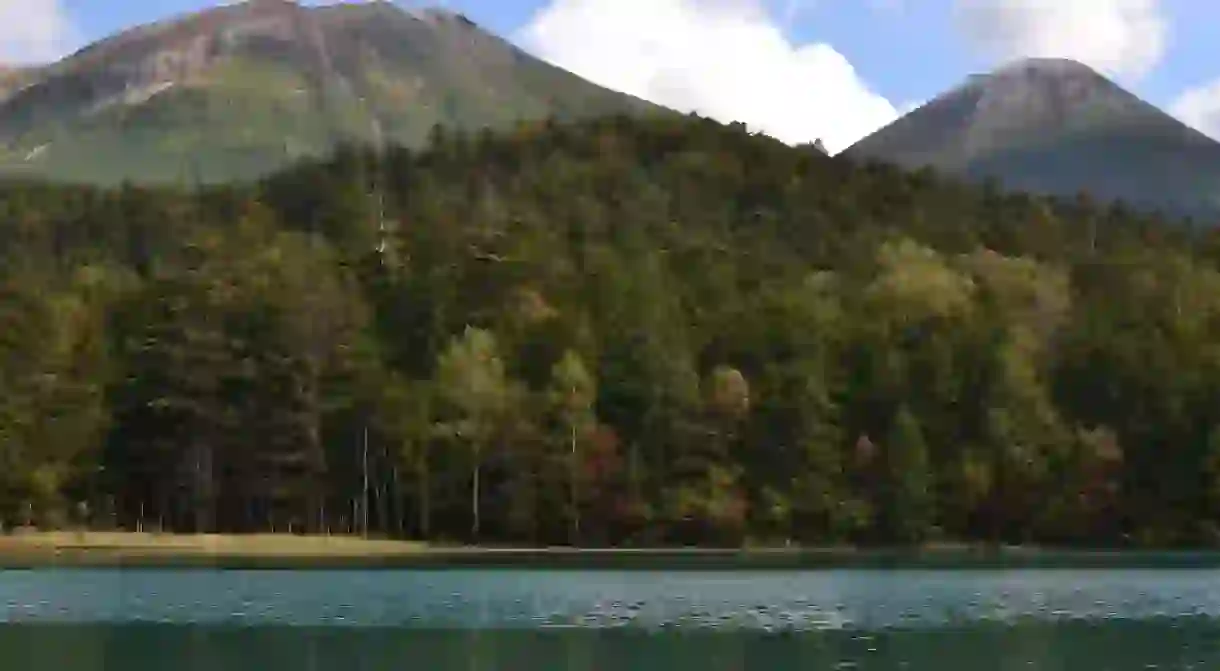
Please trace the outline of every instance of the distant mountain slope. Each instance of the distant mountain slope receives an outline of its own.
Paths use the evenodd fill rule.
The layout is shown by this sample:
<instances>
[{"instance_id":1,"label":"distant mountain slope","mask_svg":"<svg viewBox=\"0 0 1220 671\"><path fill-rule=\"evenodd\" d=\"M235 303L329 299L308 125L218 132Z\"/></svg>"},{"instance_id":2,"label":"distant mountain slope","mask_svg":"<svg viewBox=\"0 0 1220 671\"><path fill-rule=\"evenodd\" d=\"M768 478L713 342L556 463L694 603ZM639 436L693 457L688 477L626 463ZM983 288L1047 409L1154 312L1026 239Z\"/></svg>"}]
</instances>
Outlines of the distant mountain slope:
<instances>
[{"instance_id":1,"label":"distant mountain slope","mask_svg":"<svg viewBox=\"0 0 1220 671\"><path fill-rule=\"evenodd\" d=\"M33 175L94 182L191 180L214 181L255 176L301 156L322 154L344 140L387 140L417 146L435 123L469 128L494 127L553 115L561 119L601 113L661 111L649 103L602 88L530 56L458 15L438 10L407 12L386 1L307 8L285 0L252 0L132 29L87 47L60 62L45 67L0 73L0 174Z\"/></svg>"},{"instance_id":2,"label":"distant mountain slope","mask_svg":"<svg viewBox=\"0 0 1220 671\"><path fill-rule=\"evenodd\" d=\"M851 146L842 155L859 159L878 159L909 167L930 166L949 174L971 178L995 177L1009 188L1068 196L1084 189L1101 200L1121 199L1134 205L1205 217L1220 215L1220 145L1080 63L1062 59L1028 59L1007 66L987 75L976 76Z\"/></svg>"}]
</instances>

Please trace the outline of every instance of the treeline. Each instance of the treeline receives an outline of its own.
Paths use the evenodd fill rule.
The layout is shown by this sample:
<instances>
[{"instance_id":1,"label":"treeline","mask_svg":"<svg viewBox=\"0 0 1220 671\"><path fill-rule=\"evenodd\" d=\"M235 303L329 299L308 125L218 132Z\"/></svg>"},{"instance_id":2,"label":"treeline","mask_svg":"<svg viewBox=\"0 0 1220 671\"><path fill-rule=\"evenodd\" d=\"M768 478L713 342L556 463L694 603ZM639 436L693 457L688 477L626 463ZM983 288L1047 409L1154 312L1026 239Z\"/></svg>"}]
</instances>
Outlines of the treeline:
<instances>
[{"instance_id":1,"label":"treeline","mask_svg":"<svg viewBox=\"0 0 1220 671\"><path fill-rule=\"evenodd\" d=\"M166 528L178 531L358 531L433 540L534 544L907 543L938 539L1077 544L1197 545L1220 542L1220 247L1207 230L1077 198L1067 203L956 184L930 173L851 163L703 120L609 118L575 125L538 124L500 135L435 135L428 151L343 149L327 162L304 164L253 185L206 189L91 189L24 183L0 187L0 518L11 525Z\"/></svg>"}]
</instances>

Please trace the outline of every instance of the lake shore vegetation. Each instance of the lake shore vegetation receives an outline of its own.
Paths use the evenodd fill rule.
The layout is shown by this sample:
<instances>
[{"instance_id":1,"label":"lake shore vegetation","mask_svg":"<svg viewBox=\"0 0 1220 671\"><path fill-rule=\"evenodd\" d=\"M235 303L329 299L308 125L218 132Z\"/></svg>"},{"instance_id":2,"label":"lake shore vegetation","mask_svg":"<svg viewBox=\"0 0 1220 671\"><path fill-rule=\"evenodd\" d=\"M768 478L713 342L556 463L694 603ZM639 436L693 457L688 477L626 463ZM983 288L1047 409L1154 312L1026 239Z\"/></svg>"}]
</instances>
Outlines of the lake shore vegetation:
<instances>
[{"instance_id":1,"label":"lake shore vegetation","mask_svg":"<svg viewBox=\"0 0 1220 671\"><path fill-rule=\"evenodd\" d=\"M450 134L437 129L427 150L349 148L247 185L105 189L26 182L0 184L0 521L11 527L215 534L373 535L428 543L579 547L909 545L948 541L1093 547L1199 547L1220 544L1220 239L1207 222L1179 222L1080 197L1056 200L836 158L698 118L642 120L614 117L571 124L538 123L503 133Z\"/></svg>"}]
</instances>

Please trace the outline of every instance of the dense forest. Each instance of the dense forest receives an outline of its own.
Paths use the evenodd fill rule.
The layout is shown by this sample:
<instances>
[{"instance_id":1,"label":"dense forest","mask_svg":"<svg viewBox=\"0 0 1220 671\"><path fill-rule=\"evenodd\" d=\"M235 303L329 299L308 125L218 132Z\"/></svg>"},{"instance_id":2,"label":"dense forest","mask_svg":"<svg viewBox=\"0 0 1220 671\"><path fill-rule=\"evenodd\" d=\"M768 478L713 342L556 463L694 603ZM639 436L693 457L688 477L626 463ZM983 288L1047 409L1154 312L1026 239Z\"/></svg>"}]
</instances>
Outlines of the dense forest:
<instances>
[{"instance_id":1,"label":"dense forest","mask_svg":"<svg viewBox=\"0 0 1220 671\"><path fill-rule=\"evenodd\" d=\"M1077 198L1059 202L872 164L857 165L696 117L642 121L619 117L576 123L523 125L511 133L455 135L436 129L428 150L344 148L327 161L303 164L254 184L201 188L89 188L11 182L0 187L0 517L11 526L366 533L444 542L605 545L800 543L883 544L951 540L1097 545L1202 545L1220 541L1220 238L1205 228Z\"/></svg>"}]
</instances>

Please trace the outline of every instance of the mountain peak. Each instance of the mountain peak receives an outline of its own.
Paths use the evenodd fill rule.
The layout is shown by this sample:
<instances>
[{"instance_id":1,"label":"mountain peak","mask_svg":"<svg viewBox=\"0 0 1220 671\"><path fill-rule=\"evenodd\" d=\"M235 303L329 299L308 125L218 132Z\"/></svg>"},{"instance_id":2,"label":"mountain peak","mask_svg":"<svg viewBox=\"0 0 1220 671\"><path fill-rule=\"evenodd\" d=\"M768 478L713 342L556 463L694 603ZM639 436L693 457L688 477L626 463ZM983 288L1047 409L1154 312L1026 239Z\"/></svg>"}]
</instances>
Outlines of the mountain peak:
<instances>
[{"instance_id":1,"label":"mountain peak","mask_svg":"<svg viewBox=\"0 0 1220 671\"><path fill-rule=\"evenodd\" d=\"M88 182L187 180L218 181L258 176L300 157L324 154L351 141L421 146L435 124L464 129L508 127L520 121L661 110L637 98L604 89L528 54L455 12L414 6L407 8L385 0L317 4L283 0L244 0L136 26L92 44L48 67L0 74L0 174L43 175Z\"/></svg>"},{"instance_id":2,"label":"mountain peak","mask_svg":"<svg viewBox=\"0 0 1220 671\"><path fill-rule=\"evenodd\" d=\"M1005 63L989 72L971 75L958 87L944 94L949 96L962 89L1008 87L1017 86L1060 86L1071 83L1079 87L1102 88L1121 90L1118 86L1090 66L1072 59L1049 57L1029 57Z\"/></svg>"},{"instance_id":3,"label":"mountain peak","mask_svg":"<svg viewBox=\"0 0 1220 671\"><path fill-rule=\"evenodd\" d=\"M1003 64L994 71L993 75L1022 72L1026 73L1049 74L1063 74L1096 73L1094 69L1079 61L1068 58L1058 57L1027 57Z\"/></svg>"},{"instance_id":4,"label":"mountain peak","mask_svg":"<svg viewBox=\"0 0 1220 671\"><path fill-rule=\"evenodd\" d=\"M1220 209L1220 145L1130 92L1087 65L1067 58L1028 58L1009 63L988 74L977 75L853 145L843 153L849 157L876 159L912 168L930 166L947 174L973 179L994 177L1012 189L1068 195L1084 190L1103 200L1121 199L1133 204L1195 214Z\"/></svg>"}]
</instances>

